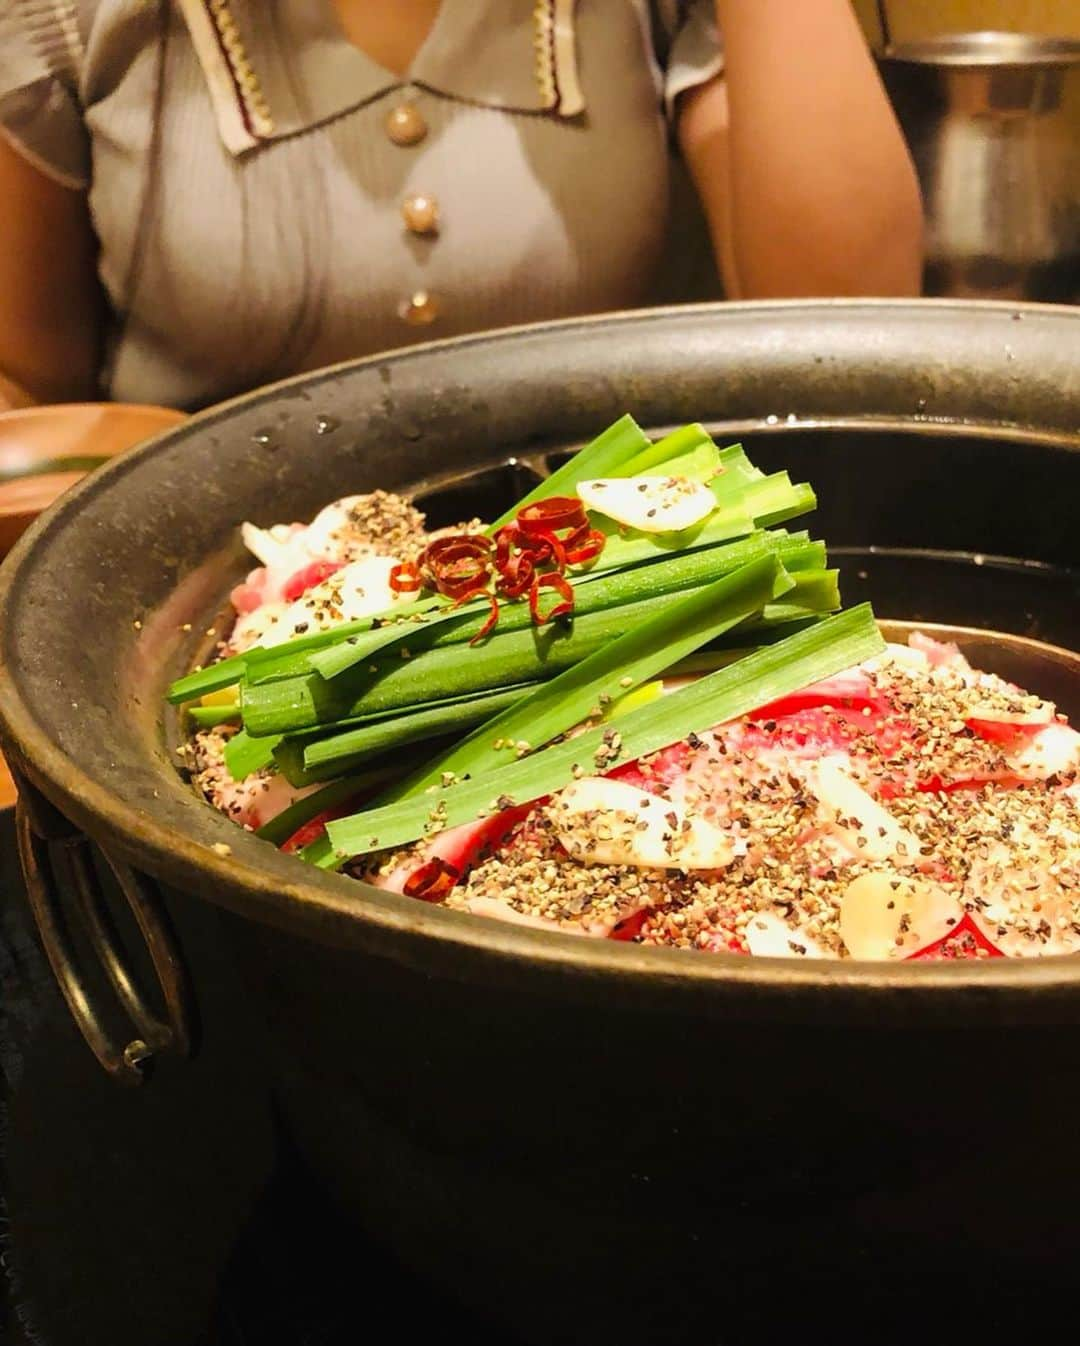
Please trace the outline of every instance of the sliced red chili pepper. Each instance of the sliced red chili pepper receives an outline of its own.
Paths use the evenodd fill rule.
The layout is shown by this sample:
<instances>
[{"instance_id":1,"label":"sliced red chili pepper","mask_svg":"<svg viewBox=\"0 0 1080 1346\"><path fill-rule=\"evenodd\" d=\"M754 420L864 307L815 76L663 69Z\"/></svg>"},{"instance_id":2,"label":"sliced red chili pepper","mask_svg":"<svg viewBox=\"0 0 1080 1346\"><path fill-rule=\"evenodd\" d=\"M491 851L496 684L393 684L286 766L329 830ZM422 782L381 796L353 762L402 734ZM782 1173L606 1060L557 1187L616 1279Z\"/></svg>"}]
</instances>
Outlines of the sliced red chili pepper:
<instances>
[{"instance_id":1,"label":"sliced red chili pepper","mask_svg":"<svg viewBox=\"0 0 1080 1346\"><path fill-rule=\"evenodd\" d=\"M529 593L530 610L534 621L539 625L545 624L561 616L571 614L574 608L574 595L573 588L565 577L553 572L534 577ZM540 591L544 588L554 588L564 599L544 615L540 608Z\"/></svg>"},{"instance_id":2,"label":"sliced red chili pepper","mask_svg":"<svg viewBox=\"0 0 1080 1346\"><path fill-rule=\"evenodd\" d=\"M426 573L436 577L458 573L470 568L485 570L490 569L491 561L486 555L470 552L463 552L456 554L446 553L431 561L423 563L422 569Z\"/></svg>"},{"instance_id":3,"label":"sliced red chili pepper","mask_svg":"<svg viewBox=\"0 0 1080 1346\"><path fill-rule=\"evenodd\" d=\"M522 597L529 589L535 573L535 567L532 557L526 553L518 553L510 558L502 570L497 586L499 590L506 598L515 599Z\"/></svg>"},{"instance_id":4,"label":"sliced red chili pepper","mask_svg":"<svg viewBox=\"0 0 1080 1346\"><path fill-rule=\"evenodd\" d=\"M474 595L478 591L487 592L487 584L488 578L485 574L478 576L467 576L455 581L441 581L438 586L439 592L447 597L460 601L466 597Z\"/></svg>"},{"instance_id":5,"label":"sliced red chili pepper","mask_svg":"<svg viewBox=\"0 0 1080 1346\"><path fill-rule=\"evenodd\" d=\"M369 791L359 791L347 800L333 807L320 811L300 827L278 846L283 853L295 853L325 835L327 823L354 811L373 792Z\"/></svg>"},{"instance_id":6,"label":"sliced red chili pepper","mask_svg":"<svg viewBox=\"0 0 1080 1346\"><path fill-rule=\"evenodd\" d=\"M302 825L281 844L279 849L286 853L294 853L319 838L324 834L327 822L333 818L333 810L324 810Z\"/></svg>"},{"instance_id":7,"label":"sliced red chili pepper","mask_svg":"<svg viewBox=\"0 0 1080 1346\"><path fill-rule=\"evenodd\" d=\"M544 566L552 561L553 555L553 550L546 538L536 537L527 537L523 535L520 541L522 551L528 554L536 567Z\"/></svg>"},{"instance_id":8,"label":"sliced red chili pepper","mask_svg":"<svg viewBox=\"0 0 1080 1346\"><path fill-rule=\"evenodd\" d=\"M461 873L456 865L439 857L434 857L418 868L406 881L402 890L405 895L432 902L441 900L454 886Z\"/></svg>"},{"instance_id":9,"label":"sliced red chili pepper","mask_svg":"<svg viewBox=\"0 0 1080 1346\"><path fill-rule=\"evenodd\" d=\"M451 583L456 583L462 580L471 580L475 582L481 578L489 576L490 568L486 560L473 557L461 557L441 565L437 573L440 581Z\"/></svg>"},{"instance_id":10,"label":"sliced red chili pepper","mask_svg":"<svg viewBox=\"0 0 1080 1346\"><path fill-rule=\"evenodd\" d=\"M585 563L596 559L604 549L607 539L606 535L598 529L589 529L581 543L570 547L568 539L565 554L567 563L572 565Z\"/></svg>"},{"instance_id":11,"label":"sliced red chili pepper","mask_svg":"<svg viewBox=\"0 0 1080 1346\"><path fill-rule=\"evenodd\" d=\"M569 532L562 540L569 564L579 564L592 559L601 552L606 544L607 538L603 532L592 527L587 517L584 522Z\"/></svg>"},{"instance_id":12,"label":"sliced red chili pepper","mask_svg":"<svg viewBox=\"0 0 1080 1346\"><path fill-rule=\"evenodd\" d=\"M494 628L497 623L499 615L499 606L496 596L483 587L477 587L458 598L454 606L459 607L468 602L484 598L489 601L491 610L489 615L480 629L469 641L470 646L475 645L487 637Z\"/></svg>"},{"instance_id":13,"label":"sliced red chili pepper","mask_svg":"<svg viewBox=\"0 0 1080 1346\"><path fill-rule=\"evenodd\" d=\"M486 587L491 571L490 553L493 546L491 539L476 535L455 534L435 540L426 547L419 560L419 569L437 591L456 600L477 587Z\"/></svg>"},{"instance_id":14,"label":"sliced red chili pepper","mask_svg":"<svg viewBox=\"0 0 1080 1346\"><path fill-rule=\"evenodd\" d=\"M649 914L647 907L639 910L618 923L613 927L609 935L612 940L629 942L635 939L641 931Z\"/></svg>"},{"instance_id":15,"label":"sliced red chili pepper","mask_svg":"<svg viewBox=\"0 0 1080 1346\"><path fill-rule=\"evenodd\" d=\"M576 497L562 497L556 496L534 502L518 511L516 520L523 532L532 533L578 527L587 518L584 503Z\"/></svg>"},{"instance_id":16,"label":"sliced red chili pepper","mask_svg":"<svg viewBox=\"0 0 1080 1346\"><path fill-rule=\"evenodd\" d=\"M486 638L496 626L499 616L499 605L495 594L489 594L491 608L490 614L481 628L469 641L469 646L475 646Z\"/></svg>"},{"instance_id":17,"label":"sliced red chili pepper","mask_svg":"<svg viewBox=\"0 0 1080 1346\"><path fill-rule=\"evenodd\" d=\"M496 553L495 564L497 569L502 570L511 558L513 553L513 547L519 535L519 530L515 522L502 526L495 536Z\"/></svg>"},{"instance_id":18,"label":"sliced red chili pepper","mask_svg":"<svg viewBox=\"0 0 1080 1346\"><path fill-rule=\"evenodd\" d=\"M408 593L415 592L421 588L423 581L414 563L408 561L396 565L391 568L389 575L389 586L395 593Z\"/></svg>"},{"instance_id":19,"label":"sliced red chili pepper","mask_svg":"<svg viewBox=\"0 0 1080 1346\"><path fill-rule=\"evenodd\" d=\"M491 551L493 544L491 539L481 534L452 534L435 539L426 546L421 556L421 564L436 564L466 556L485 556Z\"/></svg>"},{"instance_id":20,"label":"sliced red chili pepper","mask_svg":"<svg viewBox=\"0 0 1080 1346\"><path fill-rule=\"evenodd\" d=\"M519 540L519 544L522 548L531 552L538 565L549 560L560 571L565 570L566 558L564 545L553 531L538 531L535 533L522 535Z\"/></svg>"},{"instance_id":21,"label":"sliced red chili pepper","mask_svg":"<svg viewBox=\"0 0 1080 1346\"><path fill-rule=\"evenodd\" d=\"M935 773L916 782L915 789L922 793L939 793L948 794L960 791L970 790L979 791L992 784L996 789L1012 789L1033 784L1032 779L1023 777L1014 773L1002 772L998 774L979 777L966 777L946 782L939 774Z\"/></svg>"}]
</instances>

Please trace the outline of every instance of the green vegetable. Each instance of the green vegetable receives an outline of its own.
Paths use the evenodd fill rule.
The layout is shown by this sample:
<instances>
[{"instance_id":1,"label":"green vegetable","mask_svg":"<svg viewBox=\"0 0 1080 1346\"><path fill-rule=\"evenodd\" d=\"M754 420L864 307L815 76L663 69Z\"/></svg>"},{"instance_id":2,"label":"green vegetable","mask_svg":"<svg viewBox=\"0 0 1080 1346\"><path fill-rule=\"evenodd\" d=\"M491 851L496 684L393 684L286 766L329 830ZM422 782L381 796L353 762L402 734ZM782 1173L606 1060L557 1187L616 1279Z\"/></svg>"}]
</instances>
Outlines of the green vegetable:
<instances>
[{"instance_id":1,"label":"green vegetable","mask_svg":"<svg viewBox=\"0 0 1080 1346\"><path fill-rule=\"evenodd\" d=\"M749 460L740 442L720 450L718 474L710 484L715 492L722 492L725 487L734 491L763 478L765 474Z\"/></svg>"},{"instance_id":2,"label":"green vegetable","mask_svg":"<svg viewBox=\"0 0 1080 1346\"><path fill-rule=\"evenodd\" d=\"M767 508L763 503L754 511L754 522L757 527L769 528L814 510L817 503L816 496L812 488L806 483L792 485L789 493Z\"/></svg>"},{"instance_id":3,"label":"green vegetable","mask_svg":"<svg viewBox=\"0 0 1080 1346\"><path fill-rule=\"evenodd\" d=\"M420 600L401 603L380 613L267 647L255 647L247 652L246 682L274 681L310 670L312 659L323 650L348 641L356 641L356 648L370 653L398 640L421 625L461 617L465 612L480 611L480 604L471 604L454 612L452 602L438 595Z\"/></svg>"},{"instance_id":4,"label":"green vegetable","mask_svg":"<svg viewBox=\"0 0 1080 1346\"><path fill-rule=\"evenodd\" d=\"M720 474L710 481L721 507L700 526L680 534L646 534L614 530L600 559L588 570L571 577L580 585L612 570L664 558L676 552L714 546L753 534L755 522L751 509L761 510L756 526L761 527L783 521L813 508L815 498L807 486L792 487L785 473L766 478L749 461L739 444L718 451ZM433 621L455 621L468 614L484 614L485 605L479 604L448 613L449 601L441 596L431 596L400 603L383 613L323 631L312 632L268 648L259 646L181 677L170 686L166 699L176 705L241 682L263 682L310 673L316 651L340 648L348 639L356 638L352 659L343 651L318 659L330 677L398 639L410 619L442 608ZM579 480L603 475L622 475L644 452L658 450L663 458L706 448L713 442L700 425L686 426L652 446L631 417L626 415L532 491L488 531L495 531L525 504L554 494L571 493ZM506 607L503 621L513 608Z\"/></svg>"},{"instance_id":5,"label":"green vegetable","mask_svg":"<svg viewBox=\"0 0 1080 1346\"><path fill-rule=\"evenodd\" d=\"M552 497L575 494L577 483L584 480L621 474L619 468L649 446L649 441L632 417L624 415L600 435L534 488L489 526L487 532L492 535L515 518L519 510L535 501Z\"/></svg>"},{"instance_id":6,"label":"green vegetable","mask_svg":"<svg viewBox=\"0 0 1080 1346\"><path fill-rule=\"evenodd\" d=\"M297 852L297 856L306 863L321 868L338 868L341 862L337 860L328 836L324 834Z\"/></svg>"},{"instance_id":7,"label":"green vegetable","mask_svg":"<svg viewBox=\"0 0 1080 1346\"><path fill-rule=\"evenodd\" d=\"M459 778L484 775L506 761L494 744L525 741L536 748L590 718L599 719L604 704L643 682L763 608L766 603L794 588L794 583L773 555L769 555L754 559L731 574L668 602L648 619L625 627L622 635L484 723L470 735L391 790L389 798L398 799L416 794L450 774Z\"/></svg>"},{"instance_id":8,"label":"green vegetable","mask_svg":"<svg viewBox=\"0 0 1080 1346\"><path fill-rule=\"evenodd\" d=\"M560 623L499 633L472 649L455 644L432 648L408 659L375 656L376 673L355 669L329 683L317 674L242 688L242 710L246 731L255 737L302 730L344 719L553 677L668 605L670 598L665 593L645 600L584 615L567 625Z\"/></svg>"},{"instance_id":9,"label":"green vegetable","mask_svg":"<svg viewBox=\"0 0 1080 1346\"><path fill-rule=\"evenodd\" d=\"M435 610L425 614L422 620L400 622L392 621L373 630L356 634L308 653L284 653L278 661L253 669L248 680L252 684L274 681L315 671L328 678L337 676L390 646L414 648L418 639L426 645L426 633L435 628L444 627L456 633L468 629L471 635L460 635L459 640L466 640L478 631L490 610L488 603L464 605L456 610L451 602L444 610Z\"/></svg>"},{"instance_id":10,"label":"green vegetable","mask_svg":"<svg viewBox=\"0 0 1080 1346\"><path fill-rule=\"evenodd\" d=\"M473 698L434 705L383 717L312 741L285 739L274 752L275 761L292 786L305 786L357 768L377 755L413 742L424 741L469 729L519 702L531 692L527 685L484 693Z\"/></svg>"},{"instance_id":11,"label":"green vegetable","mask_svg":"<svg viewBox=\"0 0 1080 1346\"><path fill-rule=\"evenodd\" d=\"M662 469L654 470L653 475L680 477L708 484L718 473L720 465L720 453L711 439L687 452L683 453L663 464Z\"/></svg>"},{"instance_id":12,"label":"green vegetable","mask_svg":"<svg viewBox=\"0 0 1080 1346\"><path fill-rule=\"evenodd\" d=\"M709 485L718 499L718 507L700 524L680 532L649 534L604 523L608 538L604 549L594 564L594 573L624 568L674 553L708 547L752 534L757 529L795 517L814 508L817 500L808 485L792 485L786 471L740 484L730 489L722 489L715 480Z\"/></svg>"},{"instance_id":13,"label":"green vegetable","mask_svg":"<svg viewBox=\"0 0 1080 1346\"><path fill-rule=\"evenodd\" d=\"M232 685L253 673L264 673L279 662L366 632L390 618L402 619L431 610L446 601L440 598L430 597L398 605L382 613L327 629L292 638L280 645L268 647L256 646L245 652L228 657L176 680L169 687L166 698L169 703L176 704L198 698Z\"/></svg>"},{"instance_id":14,"label":"green vegetable","mask_svg":"<svg viewBox=\"0 0 1080 1346\"><path fill-rule=\"evenodd\" d=\"M170 704L179 704L228 687L239 681L244 675L246 660L245 655L236 655L219 661L204 668L198 669L172 682L165 697Z\"/></svg>"},{"instance_id":15,"label":"green vegetable","mask_svg":"<svg viewBox=\"0 0 1080 1346\"><path fill-rule=\"evenodd\" d=\"M274 751L274 761L294 786L303 786L358 767L375 754L396 745L468 728L489 718L500 710L499 699L511 706L536 687L527 685L468 698L437 702L402 711L391 711L342 725L340 732L327 734L315 731L286 738ZM782 602L766 602L760 613L740 622L734 636L746 643L741 633L752 629L756 632L838 605L836 571L811 570L793 573L786 582L789 586ZM584 671L584 664L542 686L546 695L559 700L564 680ZM490 737L521 741L528 730L505 725L491 726ZM437 779L442 770L462 770L451 763L431 764L432 779ZM680 631L675 602L661 615ZM596 704L590 702L579 717L565 708L568 728ZM691 554L668 563L701 561L702 553ZM682 656L670 652L659 670ZM753 550L739 543L732 550L746 554ZM530 724L530 742L539 742L535 727ZM638 640L644 634L639 631L628 634ZM768 535L758 535L766 541L776 541ZM714 613L720 626L720 606ZM544 739L562 731L554 728Z\"/></svg>"},{"instance_id":16,"label":"green vegetable","mask_svg":"<svg viewBox=\"0 0 1080 1346\"><path fill-rule=\"evenodd\" d=\"M697 456L704 450L716 447L713 440L700 424L692 424L673 432L636 457L620 472L614 475L623 476L646 475L690 475L686 469L701 461ZM741 444L735 444L717 451L713 476L709 483L717 491L740 489L748 483L762 478L764 474L749 461Z\"/></svg>"},{"instance_id":17,"label":"green vegetable","mask_svg":"<svg viewBox=\"0 0 1080 1346\"><path fill-rule=\"evenodd\" d=\"M793 586L783 597L783 602L767 604L760 618L753 618L746 624L748 628L761 624L771 624L791 618L792 614L788 609L796 608L813 612L836 611L841 605L839 586L839 573L836 569L824 570L806 570L792 574ZM800 612L793 615L804 615Z\"/></svg>"},{"instance_id":18,"label":"green vegetable","mask_svg":"<svg viewBox=\"0 0 1080 1346\"><path fill-rule=\"evenodd\" d=\"M692 671L705 671L724 666L766 645L778 643L789 636L826 621L830 614L799 609L794 616L783 615L776 620L768 622L753 618L731 632L719 637L699 654L690 656L666 671L671 676Z\"/></svg>"},{"instance_id":19,"label":"green vegetable","mask_svg":"<svg viewBox=\"0 0 1080 1346\"><path fill-rule=\"evenodd\" d=\"M250 735L246 729L241 729L229 739L225 746L224 759L226 767L233 779L237 781L242 781L255 772L272 765L274 751L280 741L280 736L256 738Z\"/></svg>"},{"instance_id":20,"label":"green vegetable","mask_svg":"<svg viewBox=\"0 0 1080 1346\"><path fill-rule=\"evenodd\" d=\"M780 540L777 545L777 553L788 571L819 570L825 567L827 558L826 548L823 542L809 540L807 533L803 531L789 535L782 529L770 529L766 535Z\"/></svg>"},{"instance_id":21,"label":"green vegetable","mask_svg":"<svg viewBox=\"0 0 1080 1346\"><path fill-rule=\"evenodd\" d=\"M671 464L687 458L703 448L716 450L715 442L700 423L692 423L679 428L644 448L624 464L618 472L591 474L596 477L601 475L627 477L642 475L686 475L675 471Z\"/></svg>"},{"instance_id":22,"label":"green vegetable","mask_svg":"<svg viewBox=\"0 0 1080 1346\"><path fill-rule=\"evenodd\" d=\"M240 717L240 707L239 702L226 704L194 705L187 708L187 713L198 728L211 728Z\"/></svg>"},{"instance_id":23,"label":"green vegetable","mask_svg":"<svg viewBox=\"0 0 1080 1346\"><path fill-rule=\"evenodd\" d=\"M626 716L620 723L623 761L633 760L709 727L741 715L879 653L885 646L867 603L828 619L775 645L760 650ZM540 798L569 784L575 766L590 770L606 729L601 726L485 774L482 779L472 779L332 822L327 829L332 852L318 862L327 867L338 867L345 858L416 841L431 827L431 813L437 810L443 826L452 827L476 818L483 811Z\"/></svg>"},{"instance_id":24,"label":"green vegetable","mask_svg":"<svg viewBox=\"0 0 1080 1346\"><path fill-rule=\"evenodd\" d=\"M641 598L688 588L720 577L755 556L776 552L787 565L824 564L824 545L807 541L806 536L759 532L724 546L677 554L650 561L647 574L643 567L570 577L575 590L575 618ZM465 607L455 614L436 614L421 623L391 628L398 643L414 651L466 642L479 632L489 613L487 603ZM293 660L290 666L294 675L315 671L331 680L371 656L372 648L361 635ZM526 601L503 602L496 634L533 627L532 616ZM439 629L431 639L426 634L438 624ZM262 676L250 680L262 683Z\"/></svg>"},{"instance_id":25,"label":"green vegetable","mask_svg":"<svg viewBox=\"0 0 1080 1346\"><path fill-rule=\"evenodd\" d=\"M710 485L720 507L729 509L737 503L755 520L761 519L779 510L801 508L809 487L793 485L788 471L782 471L729 486L723 477L715 479Z\"/></svg>"}]
</instances>

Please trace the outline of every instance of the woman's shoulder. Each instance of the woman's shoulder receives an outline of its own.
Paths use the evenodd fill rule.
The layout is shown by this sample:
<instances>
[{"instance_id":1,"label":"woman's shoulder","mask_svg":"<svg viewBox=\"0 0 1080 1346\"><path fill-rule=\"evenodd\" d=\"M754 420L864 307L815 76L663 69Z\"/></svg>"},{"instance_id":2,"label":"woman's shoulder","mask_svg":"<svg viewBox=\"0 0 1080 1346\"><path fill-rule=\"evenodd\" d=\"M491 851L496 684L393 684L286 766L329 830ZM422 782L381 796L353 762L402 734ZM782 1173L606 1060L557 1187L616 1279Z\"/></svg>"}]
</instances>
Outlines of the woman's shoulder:
<instances>
[{"instance_id":1,"label":"woman's shoulder","mask_svg":"<svg viewBox=\"0 0 1080 1346\"><path fill-rule=\"evenodd\" d=\"M85 67L86 39L100 5L91 0L5 0L0 7L0 133L37 168L69 187L83 187L87 183L89 168L89 146L81 115L81 84Z\"/></svg>"}]
</instances>

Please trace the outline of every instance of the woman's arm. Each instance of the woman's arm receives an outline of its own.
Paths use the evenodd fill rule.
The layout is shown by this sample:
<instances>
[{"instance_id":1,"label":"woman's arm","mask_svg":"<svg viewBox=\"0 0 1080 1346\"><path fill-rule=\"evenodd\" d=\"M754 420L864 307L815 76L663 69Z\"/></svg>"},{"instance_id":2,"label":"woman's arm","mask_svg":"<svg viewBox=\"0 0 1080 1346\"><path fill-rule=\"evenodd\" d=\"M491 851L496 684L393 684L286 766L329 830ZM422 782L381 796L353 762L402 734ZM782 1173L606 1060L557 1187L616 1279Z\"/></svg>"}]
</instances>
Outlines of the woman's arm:
<instances>
[{"instance_id":1,"label":"woman's arm","mask_svg":"<svg viewBox=\"0 0 1080 1346\"><path fill-rule=\"evenodd\" d=\"M714 0L725 47L725 76L683 96L678 135L704 205L730 298L823 295L914 295L921 286L922 219L920 195L914 166L849 0Z\"/></svg>"},{"instance_id":2,"label":"woman's arm","mask_svg":"<svg viewBox=\"0 0 1080 1346\"><path fill-rule=\"evenodd\" d=\"M98 399L97 377L101 348L103 301L96 273L96 241L91 225L85 193L65 188L31 165L0 133L0 320L0 410L34 401L49 402Z\"/></svg>"}]
</instances>

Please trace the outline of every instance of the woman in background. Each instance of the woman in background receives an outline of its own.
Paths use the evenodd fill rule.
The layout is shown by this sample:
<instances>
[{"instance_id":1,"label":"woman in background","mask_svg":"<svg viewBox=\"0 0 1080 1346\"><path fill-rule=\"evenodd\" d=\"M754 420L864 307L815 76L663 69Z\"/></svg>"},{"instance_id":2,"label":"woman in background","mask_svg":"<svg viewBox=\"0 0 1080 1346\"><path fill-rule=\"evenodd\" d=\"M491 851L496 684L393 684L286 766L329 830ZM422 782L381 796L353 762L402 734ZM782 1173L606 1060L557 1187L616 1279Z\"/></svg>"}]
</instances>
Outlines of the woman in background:
<instances>
[{"instance_id":1,"label":"woman in background","mask_svg":"<svg viewBox=\"0 0 1080 1346\"><path fill-rule=\"evenodd\" d=\"M913 167L849 0L236 0L4 0L0 35L0 405L101 398L193 408L301 370L421 340L513 323L635 306L655 300L690 206L669 210L672 141L689 167L728 297L917 294L920 279L921 209Z\"/></svg>"}]
</instances>

